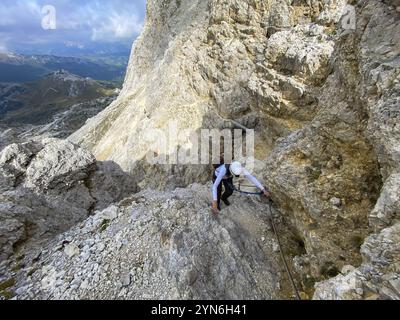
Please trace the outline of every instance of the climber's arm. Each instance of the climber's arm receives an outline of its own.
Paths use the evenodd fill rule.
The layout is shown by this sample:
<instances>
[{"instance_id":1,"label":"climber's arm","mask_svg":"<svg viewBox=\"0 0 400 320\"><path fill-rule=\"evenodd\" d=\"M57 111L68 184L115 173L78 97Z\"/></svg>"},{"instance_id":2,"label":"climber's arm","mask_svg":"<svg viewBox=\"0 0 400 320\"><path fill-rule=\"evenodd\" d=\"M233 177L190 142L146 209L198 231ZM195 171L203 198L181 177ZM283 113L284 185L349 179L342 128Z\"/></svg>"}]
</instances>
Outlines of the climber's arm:
<instances>
[{"instance_id":1,"label":"climber's arm","mask_svg":"<svg viewBox=\"0 0 400 320\"><path fill-rule=\"evenodd\" d=\"M270 197L269 191L253 176L245 169L244 168L243 174L249 181L263 192L265 196Z\"/></svg>"},{"instance_id":2,"label":"climber's arm","mask_svg":"<svg viewBox=\"0 0 400 320\"><path fill-rule=\"evenodd\" d=\"M214 183L212 188L213 200L214 201L218 201L218 187L222 180L226 174L226 169L227 168L223 167L218 174L217 178Z\"/></svg>"},{"instance_id":3,"label":"climber's arm","mask_svg":"<svg viewBox=\"0 0 400 320\"><path fill-rule=\"evenodd\" d=\"M243 175L254 185L262 191L266 190L265 189L265 187L253 176L245 169L243 171Z\"/></svg>"}]
</instances>

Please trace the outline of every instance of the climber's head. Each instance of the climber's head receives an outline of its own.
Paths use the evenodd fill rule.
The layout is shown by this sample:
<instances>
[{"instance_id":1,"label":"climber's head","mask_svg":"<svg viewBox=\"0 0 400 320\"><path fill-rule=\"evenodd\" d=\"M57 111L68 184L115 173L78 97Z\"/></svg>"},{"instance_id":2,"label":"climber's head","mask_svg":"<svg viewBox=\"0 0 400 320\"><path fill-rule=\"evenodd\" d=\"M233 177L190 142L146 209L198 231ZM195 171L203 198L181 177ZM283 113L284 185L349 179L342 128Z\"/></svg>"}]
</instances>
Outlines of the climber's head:
<instances>
[{"instance_id":1,"label":"climber's head","mask_svg":"<svg viewBox=\"0 0 400 320\"><path fill-rule=\"evenodd\" d=\"M230 166L230 170L232 174L232 175L236 176L240 176L242 174L243 170L243 168L240 162L234 161L236 162L233 162Z\"/></svg>"}]
</instances>

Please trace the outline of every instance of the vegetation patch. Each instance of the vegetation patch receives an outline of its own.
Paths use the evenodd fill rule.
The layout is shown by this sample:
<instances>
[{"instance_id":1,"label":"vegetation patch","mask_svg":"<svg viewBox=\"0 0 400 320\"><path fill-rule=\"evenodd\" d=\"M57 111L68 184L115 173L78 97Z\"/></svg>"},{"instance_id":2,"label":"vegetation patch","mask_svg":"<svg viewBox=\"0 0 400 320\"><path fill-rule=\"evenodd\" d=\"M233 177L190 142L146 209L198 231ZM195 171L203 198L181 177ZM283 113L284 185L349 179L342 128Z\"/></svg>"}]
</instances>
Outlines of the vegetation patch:
<instances>
[{"instance_id":1,"label":"vegetation patch","mask_svg":"<svg viewBox=\"0 0 400 320\"><path fill-rule=\"evenodd\" d=\"M108 228L109 224L109 220L104 219L100 225L100 232L102 232L106 230Z\"/></svg>"},{"instance_id":2,"label":"vegetation patch","mask_svg":"<svg viewBox=\"0 0 400 320\"><path fill-rule=\"evenodd\" d=\"M362 236L358 235L356 235L351 238L351 244L352 244L354 248L360 249L362 244L363 244L364 240Z\"/></svg>"},{"instance_id":3,"label":"vegetation patch","mask_svg":"<svg viewBox=\"0 0 400 320\"><path fill-rule=\"evenodd\" d=\"M314 290L314 286L316 282L316 279L312 276L307 274L303 274L305 275L302 275L302 285L304 289L307 293L313 292Z\"/></svg>"},{"instance_id":4,"label":"vegetation patch","mask_svg":"<svg viewBox=\"0 0 400 320\"><path fill-rule=\"evenodd\" d=\"M33 275L37 270L36 268L31 268L27 273L27 277L29 277Z\"/></svg>"},{"instance_id":5,"label":"vegetation patch","mask_svg":"<svg viewBox=\"0 0 400 320\"><path fill-rule=\"evenodd\" d=\"M10 271L16 272L20 271L24 266L23 264L18 263L10 269L12 270Z\"/></svg>"},{"instance_id":6,"label":"vegetation patch","mask_svg":"<svg viewBox=\"0 0 400 320\"><path fill-rule=\"evenodd\" d=\"M340 272L340 270L331 262L326 262L321 268L320 272L323 277L327 279L330 278L337 276Z\"/></svg>"},{"instance_id":7,"label":"vegetation patch","mask_svg":"<svg viewBox=\"0 0 400 320\"><path fill-rule=\"evenodd\" d=\"M3 291L15 285L15 279L13 278L6 280L2 282L0 282L0 291Z\"/></svg>"},{"instance_id":8,"label":"vegetation patch","mask_svg":"<svg viewBox=\"0 0 400 320\"><path fill-rule=\"evenodd\" d=\"M0 296L7 300L11 299L16 295L11 291L9 289L9 288L14 286L15 284L15 280L16 279L12 278L1 282L0 283Z\"/></svg>"},{"instance_id":9,"label":"vegetation patch","mask_svg":"<svg viewBox=\"0 0 400 320\"><path fill-rule=\"evenodd\" d=\"M8 300L12 299L15 295L14 293L10 291L4 290L5 291L0 291L0 297L1 295L4 299Z\"/></svg>"}]
</instances>

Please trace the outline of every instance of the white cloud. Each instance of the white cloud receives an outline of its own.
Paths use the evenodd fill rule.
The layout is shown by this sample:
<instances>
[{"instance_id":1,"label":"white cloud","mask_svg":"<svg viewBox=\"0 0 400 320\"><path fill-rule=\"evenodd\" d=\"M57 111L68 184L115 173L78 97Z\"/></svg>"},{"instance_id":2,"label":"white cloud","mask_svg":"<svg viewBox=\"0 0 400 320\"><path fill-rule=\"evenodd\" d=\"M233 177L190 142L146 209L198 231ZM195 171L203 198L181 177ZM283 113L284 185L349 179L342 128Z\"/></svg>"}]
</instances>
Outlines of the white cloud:
<instances>
[{"instance_id":1,"label":"white cloud","mask_svg":"<svg viewBox=\"0 0 400 320\"><path fill-rule=\"evenodd\" d=\"M42 0L0 0L0 41L4 48L13 48L15 43L22 44L36 44L50 47L54 44L67 44L78 47L88 47L92 43L110 42L130 44L141 31L145 13L146 0L115 0L111 1L97 0L54 0L50 1ZM57 30L43 30L41 24L43 16L41 12L42 5L51 3L56 9Z\"/></svg>"},{"instance_id":2,"label":"white cloud","mask_svg":"<svg viewBox=\"0 0 400 320\"><path fill-rule=\"evenodd\" d=\"M0 2L0 26L4 27L7 26L14 26L18 24L24 24L30 21L35 20L39 20L41 15L41 6L38 5L36 1L24 0L19 0L14 2L4 1Z\"/></svg>"},{"instance_id":3,"label":"white cloud","mask_svg":"<svg viewBox=\"0 0 400 320\"><path fill-rule=\"evenodd\" d=\"M129 15L125 13L121 13L113 12L113 13L105 17L103 21L94 23L92 27L92 35L91 39L94 41L116 41L126 39L131 39L140 33L142 28L143 24L137 15Z\"/></svg>"},{"instance_id":4,"label":"white cloud","mask_svg":"<svg viewBox=\"0 0 400 320\"><path fill-rule=\"evenodd\" d=\"M0 53L8 53L8 49L7 49L6 45L0 43Z\"/></svg>"}]
</instances>

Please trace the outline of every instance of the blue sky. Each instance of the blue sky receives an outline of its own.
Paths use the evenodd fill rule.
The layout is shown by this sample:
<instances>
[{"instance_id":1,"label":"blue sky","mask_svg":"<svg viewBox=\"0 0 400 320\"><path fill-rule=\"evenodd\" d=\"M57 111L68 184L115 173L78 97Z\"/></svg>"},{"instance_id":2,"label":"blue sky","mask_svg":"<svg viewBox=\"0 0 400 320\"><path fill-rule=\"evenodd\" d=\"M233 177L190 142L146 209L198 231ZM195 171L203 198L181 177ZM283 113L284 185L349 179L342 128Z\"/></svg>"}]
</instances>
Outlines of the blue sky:
<instances>
[{"instance_id":1,"label":"blue sky","mask_svg":"<svg viewBox=\"0 0 400 320\"><path fill-rule=\"evenodd\" d=\"M129 50L133 41L141 31L145 14L146 0L47 0L0 0L0 52L35 53L66 54L75 54L108 51ZM56 11L56 30L44 30L41 24L47 13L41 11L46 4L54 7Z\"/></svg>"}]
</instances>

